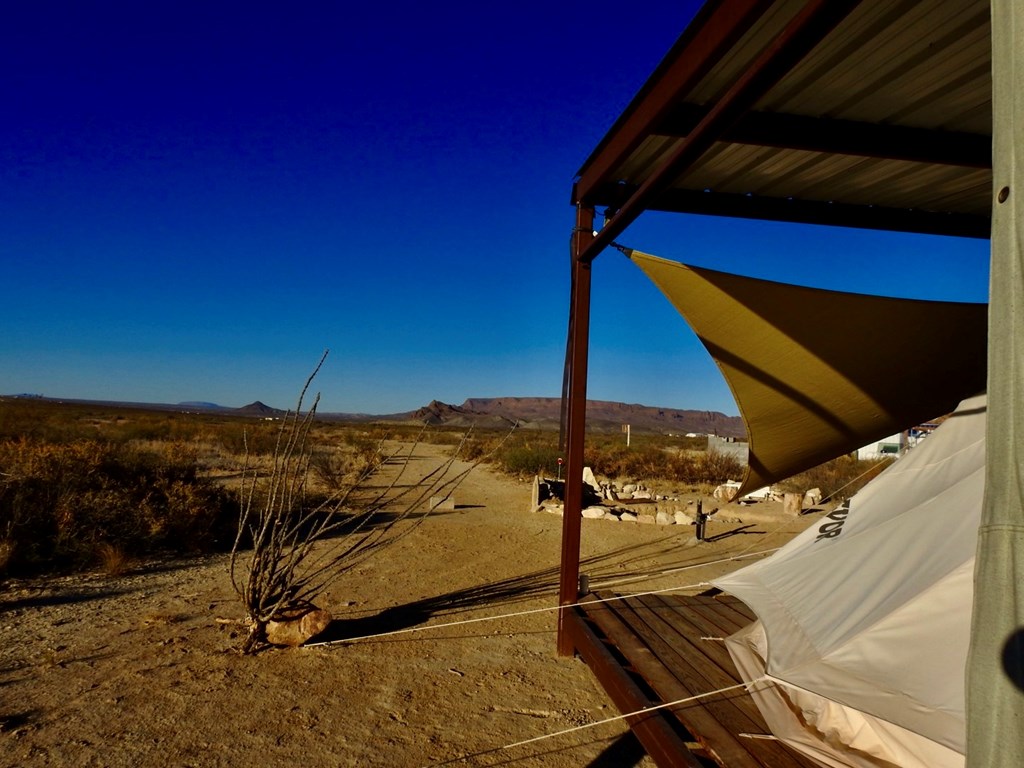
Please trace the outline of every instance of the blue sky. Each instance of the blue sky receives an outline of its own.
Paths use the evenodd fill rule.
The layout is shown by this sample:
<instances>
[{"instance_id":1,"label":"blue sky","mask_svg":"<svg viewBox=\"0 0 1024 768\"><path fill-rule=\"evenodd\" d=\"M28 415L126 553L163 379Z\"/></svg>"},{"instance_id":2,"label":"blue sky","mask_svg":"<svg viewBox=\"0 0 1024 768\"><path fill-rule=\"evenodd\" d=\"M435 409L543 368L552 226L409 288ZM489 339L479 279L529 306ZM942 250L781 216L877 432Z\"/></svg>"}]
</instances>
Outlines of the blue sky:
<instances>
[{"instance_id":1,"label":"blue sky","mask_svg":"<svg viewBox=\"0 0 1024 768\"><path fill-rule=\"evenodd\" d=\"M236 407L257 399L288 408L324 348L332 353L318 381L324 411L386 413L410 410L435 399L458 404L468 397L559 396L568 303L568 241L574 217L568 201L574 173L682 30L698 3L649 2L640 13L611 2L486 3L48 2L6 5L0 30L0 275L0 392L155 402L206 400ZM667 258L760 277L862 292L949 300L986 300L988 242L646 213L618 240ZM641 272L612 250L595 262L590 398L737 413L727 387L695 337Z\"/></svg>"}]
</instances>

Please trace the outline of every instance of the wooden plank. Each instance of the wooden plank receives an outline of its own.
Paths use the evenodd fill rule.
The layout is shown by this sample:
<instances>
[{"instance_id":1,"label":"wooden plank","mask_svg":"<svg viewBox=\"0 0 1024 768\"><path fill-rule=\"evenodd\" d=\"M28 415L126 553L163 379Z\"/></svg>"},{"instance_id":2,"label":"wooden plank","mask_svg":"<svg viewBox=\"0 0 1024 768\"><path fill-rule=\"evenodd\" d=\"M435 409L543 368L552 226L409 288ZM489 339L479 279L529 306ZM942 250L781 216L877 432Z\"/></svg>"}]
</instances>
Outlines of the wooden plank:
<instances>
[{"instance_id":1,"label":"wooden plank","mask_svg":"<svg viewBox=\"0 0 1024 768\"><path fill-rule=\"evenodd\" d=\"M756 620L756 616L744 602L730 595L721 594L716 596L699 597L703 605L714 605L718 614L724 618L729 617L736 629L741 629Z\"/></svg>"},{"instance_id":2,"label":"wooden plank","mask_svg":"<svg viewBox=\"0 0 1024 768\"><path fill-rule=\"evenodd\" d=\"M673 635L673 630L664 620L641 606L637 606L635 629L657 654L670 671L689 688L697 684L705 691L737 684L739 677L727 653L717 653L719 664L707 663L706 648L722 648L720 643L688 638L689 642L669 643L662 634ZM769 733L768 729L755 704L745 690L706 702L707 709L732 733ZM790 754L776 741L743 739L739 742L764 765L791 765ZM645 613L652 624L644 624ZM704 680L693 685L692 680Z\"/></svg>"},{"instance_id":3,"label":"wooden plank","mask_svg":"<svg viewBox=\"0 0 1024 768\"><path fill-rule=\"evenodd\" d=\"M707 636L726 637L748 625L750 621L734 610L732 606L711 602L701 597L702 602L688 600L682 603L678 602L678 598L666 598L662 596L650 596L657 598L659 603L663 605L666 615L682 617L697 630L699 634Z\"/></svg>"},{"instance_id":4,"label":"wooden plank","mask_svg":"<svg viewBox=\"0 0 1024 768\"><path fill-rule=\"evenodd\" d=\"M604 603L595 606L582 603L589 616L618 648L634 667L666 701L688 698L694 694L712 691L715 687L706 687L704 677L688 669L685 676L692 686L685 685L674 675L621 617L618 612L625 607L614 603ZM764 764L755 758L740 740L709 711L708 702L693 702L672 710L676 716L719 764L731 768L761 768Z\"/></svg>"},{"instance_id":5,"label":"wooden plank","mask_svg":"<svg viewBox=\"0 0 1024 768\"><path fill-rule=\"evenodd\" d=\"M725 638L730 634L706 623L701 616L683 610L675 611L663 605L659 605L657 601L644 599L638 603L662 621L665 627L670 627L678 635L679 641L693 645L697 652L707 657L709 661L724 669L731 670L733 666L732 660L725 643Z\"/></svg>"},{"instance_id":6,"label":"wooden plank","mask_svg":"<svg viewBox=\"0 0 1024 768\"><path fill-rule=\"evenodd\" d=\"M684 687L690 690L697 686L702 690L714 690L736 684L741 680L724 645L719 642L701 640L695 635L681 635L663 613L656 612L645 606L654 596L626 600L626 607L633 609L635 617L629 623L649 648L653 651ZM704 706L732 733L770 733L755 701L743 690L735 695L727 695L722 699L708 700ZM796 754L779 742L773 740L743 739L740 743L762 763L769 766L811 766L815 764ZM672 693L673 698L680 698Z\"/></svg>"},{"instance_id":7,"label":"wooden plank","mask_svg":"<svg viewBox=\"0 0 1024 768\"><path fill-rule=\"evenodd\" d=\"M734 629L739 622L747 623L750 617L749 608L733 598L718 599L670 596L643 596L594 606L593 611L611 609L619 621L633 633L643 650L624 652L629 660L663 699L670 701L736 684L740 678L722 642L700 640L701 631L715 630L714 624L709 617ZM744 691L705 701L703 707L732 734L769 732L755 703ZM736 739L757 761L757 765L776 766L813 766L817 765L775 740ZM687 718L689 711L675 713L712 753L719 754L709 738L700 733L701 725ZM663 667L664 672L652 671L651 664Z\"/></svg>"},{"instance_id":8,"label":"wooden plank","mask_svg":"<svg viewBox=\"0 0 1024 768\"><path fill-rule=\"evenodd\" d=\"M590 628L578 609L564 609L563 627L565 632L621 713L635 712L653 704ZM670 714L660 710L625 719L627 723L659 768L701 768L701 764L686 746L685 742L667 720Z\"/></svg>"}]
</instances>

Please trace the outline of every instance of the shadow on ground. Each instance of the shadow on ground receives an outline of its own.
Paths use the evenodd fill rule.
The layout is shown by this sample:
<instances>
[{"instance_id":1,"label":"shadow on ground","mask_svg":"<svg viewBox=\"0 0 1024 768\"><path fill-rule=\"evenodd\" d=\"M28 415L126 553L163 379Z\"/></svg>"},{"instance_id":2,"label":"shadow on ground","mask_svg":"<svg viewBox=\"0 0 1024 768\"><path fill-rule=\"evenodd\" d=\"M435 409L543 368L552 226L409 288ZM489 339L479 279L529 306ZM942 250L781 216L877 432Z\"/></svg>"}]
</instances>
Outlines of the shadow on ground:
<instances>
[{"instance_id":1,"label":"shadow on ground","mask_svg":"<svg viewBox=\"0 0 1024 768\"><path fill-rule=\"evenodd\" d=\"M312 639L309 643L340 642L351 639L368 639L374 636L414 628L439 615L450 616L484 606L504 606L547 596L555 606L558 592L559 568L554 566L526 574L454 591L389 608L370 616L335 619L323 633ZM630 545L581 560L581 568L597 577L620 573L618 566L629 557L663 557L680 548L676 539Z\"/></svg>"}]
</instances>

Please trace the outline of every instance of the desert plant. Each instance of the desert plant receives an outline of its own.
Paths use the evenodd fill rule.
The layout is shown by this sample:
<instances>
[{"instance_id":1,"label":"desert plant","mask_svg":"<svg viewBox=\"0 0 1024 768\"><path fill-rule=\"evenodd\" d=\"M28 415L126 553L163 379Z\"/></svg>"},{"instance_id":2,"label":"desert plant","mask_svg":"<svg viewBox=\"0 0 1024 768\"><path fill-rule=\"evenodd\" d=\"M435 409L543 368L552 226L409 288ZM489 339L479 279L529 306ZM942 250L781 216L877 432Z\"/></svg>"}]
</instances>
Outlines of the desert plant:
<instances>
[{"instance_id":1,"label":"desert plant","mask_svg":"<svg viewBox=\"0 0 1024 768\"><path fill-rule=\"evenodd\" d=\"M833 459L789 478L779 484L780 490L802 493L811 488L819 488L824 495L823 501L839 502L852 496L878 475L894 461L890 458L867 460L859 460L854 453Z\"/></svg>"},{"instance_id":2,"label":"desert plant","mask_svg":"<svg viewBox=\"0 0 1024 768\"><path fill-rule=\"evenodd\" d=\"M316 451L309 438L320 396L316 395L311 406L303 413L305 396L326 358L326 351L301 391L295 411L289 411L280 424L276 447L265 475L246 461L238 530L230 561L231 581L243 605L248 632L241 646L242 653L253 653L265 645L268 623L293 617L309 609L328 584L378 550L388 546L412 531L428 515L430 497L448 497L476 464L460 472L452 472L458 449L417 483L401 483L418 442L401 452L384 455L378 446L376 460L366 462L355 476L325 493L316 494L309 485ZM371 487L367 481L385 464L397 468L397 475L387 482ZM251 541L252 550L243 566L243 546ZM398 527L405 520L411 524Z\"/></svg>"},{"instance_id":3,"label":"desert plant","mask_svg":"<svg viewBox=\"0 0 1024 768\"><path fill-rule=\"evenodd\" d=\"M4 544L8 570L35 570L53 568L84 568L96 563L98 545L109 544L130 555L162 549L209 550L234 537L224 533L229 514L229 494L200 473L192 447L180 443L158 444L159 451L145 450L133 445L81 439L65 444L24 437L0 442L0 539Z\"/></svg>"},{"instance_id":4,"label":"desert plant","mask_svg":"<svg viewBox=\"0 0 1024 768\"><path fill-rule=\"evenodd\" d=\"M96 548L96 554L103 572L108 576L115 577L124 575L133 566L133 559L118 545L107 542L100 542Z\"/></svg>"}]
</instances>

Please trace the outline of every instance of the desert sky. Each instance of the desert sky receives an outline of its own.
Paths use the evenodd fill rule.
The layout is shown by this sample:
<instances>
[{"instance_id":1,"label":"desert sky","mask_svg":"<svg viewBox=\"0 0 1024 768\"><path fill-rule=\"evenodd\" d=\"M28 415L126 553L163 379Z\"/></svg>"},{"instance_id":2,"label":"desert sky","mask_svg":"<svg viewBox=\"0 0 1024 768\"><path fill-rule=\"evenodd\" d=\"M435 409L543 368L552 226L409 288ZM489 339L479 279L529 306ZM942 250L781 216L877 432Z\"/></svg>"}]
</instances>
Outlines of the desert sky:
<instances>
[{"instance_id":1,"label":"desert sky","mask_svg":"<svg viewBox=\"0 0 1024 768\"><path fill-rule=\"evenodd\" d=\"M306 2L37 2L4 4L0 29L0 373L0 393L155 402L208 401L235 407L257 399L287 408L324 348L332 354L318 382L324 411L388 413L413 409L434 398L458 404L468 397L559 395L568 301L568 243L573 221L569 192L576 171L695 13L697 2L378 3ZM984 301L987 293L988 242L700 217L646 214L618 240L631 247L677 260L770 279L870 293L945 300ZM637 269L613 251L595 262L590 393L591 398L737 413L728 389L694 335Z\"/></svg>"}]
</instances>

